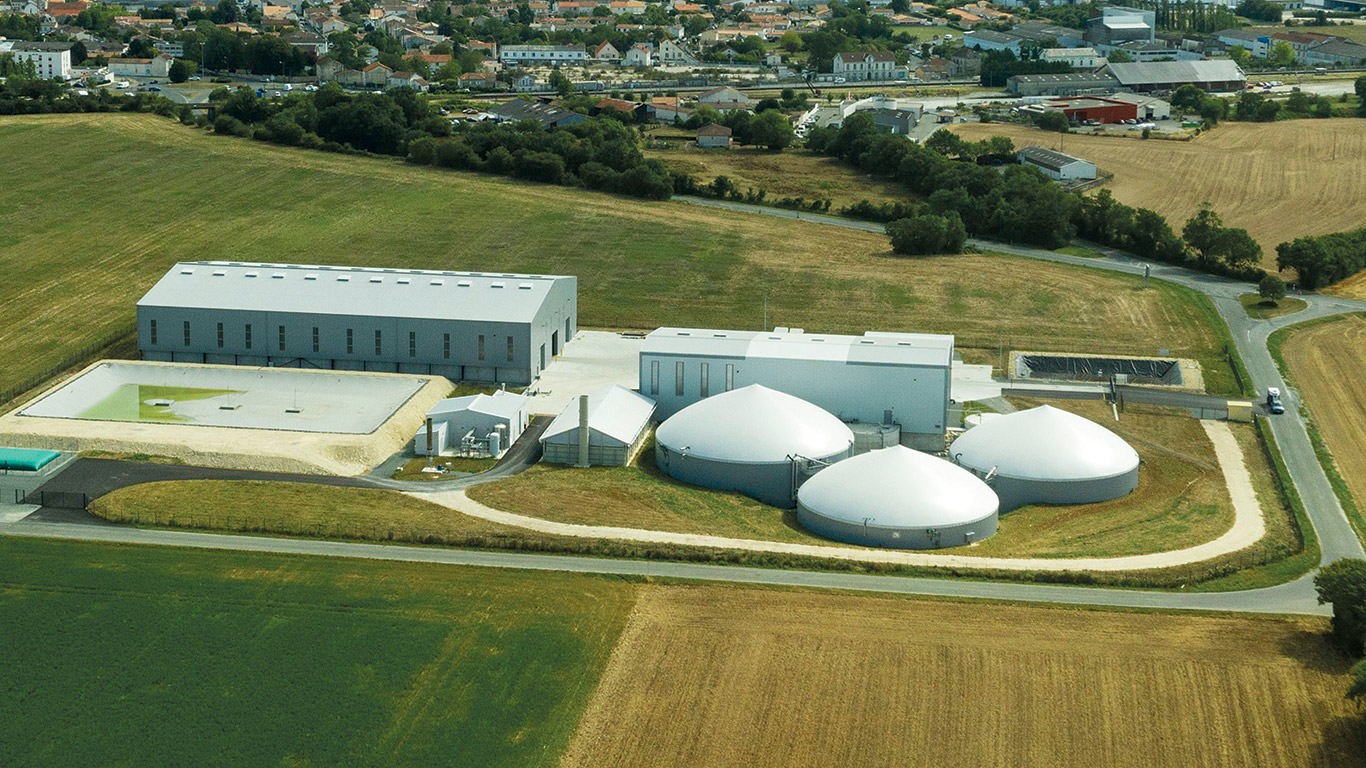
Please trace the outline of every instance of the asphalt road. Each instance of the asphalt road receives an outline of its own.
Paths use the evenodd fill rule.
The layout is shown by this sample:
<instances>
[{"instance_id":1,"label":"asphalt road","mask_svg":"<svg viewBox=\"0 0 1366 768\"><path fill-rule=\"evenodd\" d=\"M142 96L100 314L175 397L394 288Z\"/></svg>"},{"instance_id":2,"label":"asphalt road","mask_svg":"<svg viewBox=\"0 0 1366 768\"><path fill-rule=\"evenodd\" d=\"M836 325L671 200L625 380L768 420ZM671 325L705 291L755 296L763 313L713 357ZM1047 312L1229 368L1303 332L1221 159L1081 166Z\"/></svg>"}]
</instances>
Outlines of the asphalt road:
<instances>
[{"instance_id":1,"label":"asphalt road","mask_svg":"<svg viewBox=\"0 0 1366 768\"><path fill-rule=\"evenodd\" d=\"M1327 614L1326 607L1315 604L1312 585L1303 580L1254 592L1224 593L1179 593L871 575L864 574L737 567L645 560L612 559L276 538L130 528L119 526L86 526L21 523L0 527L0 532L16 536L293 555L339 557L408 562L632 576L717 582L789 586L935 596L1105 606L1286 614Z\"/></svg>"}]
</instances>

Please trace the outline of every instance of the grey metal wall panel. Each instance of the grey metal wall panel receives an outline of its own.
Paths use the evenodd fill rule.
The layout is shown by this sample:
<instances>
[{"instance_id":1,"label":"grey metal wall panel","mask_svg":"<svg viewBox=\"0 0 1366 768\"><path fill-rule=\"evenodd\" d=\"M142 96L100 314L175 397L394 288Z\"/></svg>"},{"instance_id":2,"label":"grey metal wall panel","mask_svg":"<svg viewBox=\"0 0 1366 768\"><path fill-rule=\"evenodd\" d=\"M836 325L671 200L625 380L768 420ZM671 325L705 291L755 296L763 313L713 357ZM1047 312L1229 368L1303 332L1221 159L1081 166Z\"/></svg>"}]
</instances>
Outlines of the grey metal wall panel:
<instances>
[{"instance_id":1,"label":"grey metal wall panel","mask_svg":"<svg viewBox=\"0 0 1366 768\"><path fill-rule=\"evenodd\" d=\"M998 516L994 514L987 519L967 524L930 529L924 528L896 528L856 525L822 516L803 505L798 505L798 520L801 525L814 533L836 541L870 547L901 549L933 549L947 547L961 546L988 538L996 532L998 524Z\"/></svg>"}]
</instances>

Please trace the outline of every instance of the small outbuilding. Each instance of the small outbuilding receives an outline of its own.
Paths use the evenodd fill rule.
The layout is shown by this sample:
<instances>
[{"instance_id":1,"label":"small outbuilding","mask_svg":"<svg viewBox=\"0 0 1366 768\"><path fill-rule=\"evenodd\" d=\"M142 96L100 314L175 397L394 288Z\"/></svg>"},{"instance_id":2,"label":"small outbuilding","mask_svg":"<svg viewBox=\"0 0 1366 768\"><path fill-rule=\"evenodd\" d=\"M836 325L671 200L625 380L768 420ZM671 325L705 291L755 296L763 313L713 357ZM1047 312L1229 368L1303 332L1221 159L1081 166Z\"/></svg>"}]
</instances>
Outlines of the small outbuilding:
<instances>
[{"instance_id":1,"label":"small outbuilding","mask_svg":"<svg viewBox=\"0 0 1366 768\"><path fill-rule=\"evenodd\" d=\"M1088 161L1056 151L1037 146L1030 146L1018 151L1018 159L1021 164L1037 168L1050 177L1060 181L1089 180L1097 178L1097 170L1095 165Z\"/></svg>"},{"instance_id":2,"label":"small outbuilding","mask_svg":"<svg viewBox=\"0 0 1366 768\"><path fill-rule=\"evenodd\" d=\"M803 480L820 467L846 459L853 453L854 436L850 428L836 417L805 400L756 384L706 398L684 408L665 421L656 432L656 464L664 473L684 482L724 490L735 490L778 508L792 508L796 490Z\"/></svg>"},{"instance_id":3,"label":"small outbuilding","mask_svg":"<svg viewBox=\"0 0 1366 768\"><path fill-rule=\"evenodd\" d=\"M949 456L954 462L984 478L998 495L1002 513L1029 504L1079 504L1100 502L1122 497L1137 488L1140 459L1135 450L1117 434L1084 417L1046 405L1001 416L971 428L952 443Z\"/></svg>"},{"instance_id":4,"label":"small outbuilding","mask_svg":"<svg viewBox=\"0 0 1366 768\"><path fill-rule=\"evenodd\" d=\"M698 147L709 148L730 148L732 140L732 130L728 127L718 124L708 124L698 129L697 138Z\"/></svg>"},{"instance_id":5,"label":"small outbuilding","mask_svg":"<svg viewBox=\"0 0 1366 768\"><path fill-rule=\"evenodd\" d=\"M974 474L943 459L898 445L862 454L822 470L798 489L798 521L810 531L834 540L864 546L909 549L929 549L964 545L985 539L996 532L999 502L996 493Z\"/></svg>"},{"instance_id":6,"label":"small outbuilding","mask_svg":"<svg viewBox=\"0 0 1366 768\"><path fill-rule=\"evenodd\" d=\"M575 399L553 420L542 436L543 461L584 466L623 466L629 463L644 441L655 407L654 401L620 385L612 384ZM586 457L581 455L586 448Z\"/></svg>"},{"instance_id":7,"label":"small outbuilding","mask_svg":"<svg viewBox=\"0 0 1366 768\"><path fill-rule=\"evenodd\" d=\"M519 437L529 422L529 398L524 395L498 390L491 395L479 394L441 400L428 411L423 425L415 436L414 448L417 455L428 455L428 422L432 426L431 454L454 453L461 455L501 456Z\"/></svg>"}]
</instances>

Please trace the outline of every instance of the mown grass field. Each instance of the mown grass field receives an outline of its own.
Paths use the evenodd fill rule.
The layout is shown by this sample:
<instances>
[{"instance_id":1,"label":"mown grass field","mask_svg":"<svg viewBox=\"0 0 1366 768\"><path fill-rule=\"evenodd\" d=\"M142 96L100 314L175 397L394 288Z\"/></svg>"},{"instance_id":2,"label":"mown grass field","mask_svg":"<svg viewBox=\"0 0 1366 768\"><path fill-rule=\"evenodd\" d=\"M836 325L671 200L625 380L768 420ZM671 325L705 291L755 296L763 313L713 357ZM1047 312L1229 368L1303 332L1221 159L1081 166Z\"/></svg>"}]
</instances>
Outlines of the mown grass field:
<instances>
[{"instance_id":1,"label":"mown grass field","mask_svg":"<svg viewBox=\"0 0 1366 768\"><path fill-rule=\"evenodd\" d=\"M1245 228L1262 246L1265 266L1274 271L1275 246L1296 237L1357 229L1366 217L1366 175L1351 171L1366 153L1366 119L1351 118L1327 120L1299 120L1270 123L1226 123L1190 142L1160 141L1068 135L1064 140L1064 151L1092 161L1115 177L1104 185L1122 203L1151 209L1165 216L1177 233L1205 201L1210 203L1228 226ZM1025 126L971 123L955 126L954 131L973 141L995 135L1010 137L1018 148L1035 144L1057 149L1058 136Z\"/></svg>"},{"instance_id":2,"label":"mown grass field","mask_svg":"<svg viewBox=\"0 0 1366 768\"><path fill-rule=\"evenodd\" d=\"M1323 618L1277 619L1100 612L709 587L646 587L562 765L567 768L621 765L943 768L1202 767L1358 766L1366 743L1366 721L1343 696L1349 662L1328 645Z\"/></svg>"},{"instance_id":3,"label":"mown grass field","mask_svg":"<svg viewBox=\"0 0 1366 768\"><path fill-rule=\"evenodd\" d=\"M987 557L1109 557L1179 549L1216 539L1233 524L1233 512L1223 477L1205 433L1195 419L1146 406L1130 406L1116 423L1107 405L1085 401L1053 401L1052 405L1079 413L1115 431L1131 443L1143 459L1139 488L1128 496L1099 504L1025 507L1003 515L996 535L972 547L952 550L956 554ZM509 479L469 488L470 498L497 509L563 522L842 546L807 532L797 521L795 510L780 510L737 494L682 484L662 474L653 463L653 443L647 444L633 466L580 469L542 464ZM1288 512L1269 484L1256 488L1274 537L1292 539ZM1260 484L1272 475L1262 448L1251 428L1240 427L1236 430L1250 471ZM1038 404L1021 400L1021 407Z\"/></svg>"},{"instance_id":4,"label":"mown grass field","mask_svg":"<svg viewBox=\"0 0 1366 768\"><path fill-rule=\"evenodd\" d=\"M1145 292L1136 278L994 255L893 259L884 236L674 203L651 203L373 159L337 156L208 135L150 115L92 114L0 118L0 158L7 171L7 192L0 204L0 391L27 382L82 347L132 326L135 302L176 260L225 259L575 274L582 326L651 329L663 324L757 329L767 296L770 323L833 332L868 330L955 332L960 346L995 350L1001 341L1018 348L1149 354L1160 348L1207 363L1206 381L1217 381L1220 340L1207 302L1166 284Z\"/></svg>"},{"instance_id":5,"label":"mown grass field","mask_svg":"<svg viewBox=\"0 0 1366 768\"><path fill-rule=\"evenodd\" d=\"M635 587L606 578L418 565L5 538L0 539L0 635L6 659L0 670L0 761L9 766L507 766L554 766L580 718L632 606Z\"/></svg>"}]
</instances>

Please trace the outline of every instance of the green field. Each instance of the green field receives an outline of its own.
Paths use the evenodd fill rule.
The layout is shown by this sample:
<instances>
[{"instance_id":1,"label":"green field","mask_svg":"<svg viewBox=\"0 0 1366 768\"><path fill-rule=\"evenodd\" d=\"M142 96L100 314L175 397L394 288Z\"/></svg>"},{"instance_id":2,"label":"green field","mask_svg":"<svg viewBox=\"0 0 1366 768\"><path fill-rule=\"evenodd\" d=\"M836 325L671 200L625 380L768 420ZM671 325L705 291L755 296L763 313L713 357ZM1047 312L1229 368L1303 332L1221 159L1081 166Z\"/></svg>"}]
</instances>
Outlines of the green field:
<instances>
[{"instance_id":1,"label":"green field","mask_svg":"<svg viewBox=\"0 0 1366 768\"><path fill-rule=\"evenodd\" d=\"M452 567L31 540L0 537L0 633L5 661L0 670L0 762L7 766L508 766L555 766L578 721L634 601L635 587L607 578Z\"/></svg>"},{"instance_id":2,"label":"green field","mask_svg":"<svg viewBox=\"0 0 1366 768\"><path fill-rule=\"evenodd\" d=\"M231 390L126 383L119 386L107 396L79 413L80 418L103 420L180 422L190 420L172 410L175 402L207 399L224 395L241 394L241 391ZM160 402L169 402L173 405L161 405Z\"/></svg>"},{"instance_id":3,"label":"green field","mask_svg":"<svg viewBox=\"0 0 1366 768\"><path fill-rule=\"evenodd\" d=\"M0 160L6 169L7 191L0 207L0 391L30 383L77 352L113 335L131 333L135 302L177 260L226 259L569 274L578 276L580 320L584 327L649 329L664 324L751 329L761 326L767 301L769 323L831 332L920 331L955 333L960 347L996 350L1002 341L1015 348L1152 355L1158 347L1217 366L1221 342L1204 300L1165 284L1146 292L1135 278L990 254L893 259L884 236L678 203L652 203L562 188L218 137L149 115L86 114L0 117ZM1206 380L1218 384L1220 375L1206 370Z\"/></svg>"}]
</instances>

